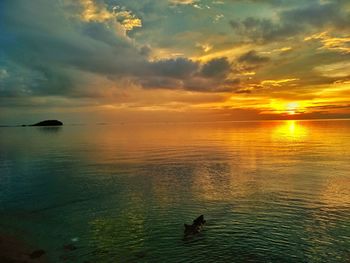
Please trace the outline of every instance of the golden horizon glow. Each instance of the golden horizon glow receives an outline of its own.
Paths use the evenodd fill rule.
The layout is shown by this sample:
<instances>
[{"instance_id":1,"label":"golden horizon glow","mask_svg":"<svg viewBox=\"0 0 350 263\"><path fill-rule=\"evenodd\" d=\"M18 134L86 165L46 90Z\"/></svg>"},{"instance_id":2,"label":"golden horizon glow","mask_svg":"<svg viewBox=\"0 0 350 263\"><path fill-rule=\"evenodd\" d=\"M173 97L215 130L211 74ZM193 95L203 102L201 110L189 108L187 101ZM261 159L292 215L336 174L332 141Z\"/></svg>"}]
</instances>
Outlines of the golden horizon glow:
<instances>
[{"instance_id":1,"label":"golden horizon glow","mask_svg":"<svg viewBox=\"0 0 350 263\"><path fill-rule=\"evenodd\" d=\"M306 102L292 101L287 101L289 102L276 100L271 100L270 105L271 110L276 114L281 115L294 115L298 114L303 113L305 112L306 104L307 106Z\"/></svg>"}]
</instances>

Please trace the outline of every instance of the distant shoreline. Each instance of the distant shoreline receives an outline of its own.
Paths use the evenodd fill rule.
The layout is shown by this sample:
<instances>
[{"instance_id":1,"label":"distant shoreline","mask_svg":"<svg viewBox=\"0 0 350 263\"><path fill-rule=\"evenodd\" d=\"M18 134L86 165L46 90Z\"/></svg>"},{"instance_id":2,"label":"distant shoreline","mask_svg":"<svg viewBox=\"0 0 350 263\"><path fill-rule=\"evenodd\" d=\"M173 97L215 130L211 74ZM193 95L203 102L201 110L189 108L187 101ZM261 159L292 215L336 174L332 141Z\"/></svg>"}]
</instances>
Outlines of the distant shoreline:
<instances>
[{"instance_id":1,"label":"distant shoreline","mask_svg":"<svg viewBox=\"0 0 350 263\"><path fill-rule=\"evenodd\" d=\"M123 122L117 123L113 122L109 123L76 123L66 124L63 126L81 126L94 125L98 126L113 125L135 125L146 124L144 125L151 124L195 124L218 123L246 123L253 122L251 123L262 122L272 122L295 121L301 121L299 122L308 121L312 122L327 121L350 121L350 118L317 118L313 119L282 119L260 120L233 120L211 121L193 121L183 122L179 121L171 122L135 122ZM0 125L0 128L21 127L62 127L60 126L42 126L24 125L26 126L20 125Z\"/></svg>"}]
</instances>

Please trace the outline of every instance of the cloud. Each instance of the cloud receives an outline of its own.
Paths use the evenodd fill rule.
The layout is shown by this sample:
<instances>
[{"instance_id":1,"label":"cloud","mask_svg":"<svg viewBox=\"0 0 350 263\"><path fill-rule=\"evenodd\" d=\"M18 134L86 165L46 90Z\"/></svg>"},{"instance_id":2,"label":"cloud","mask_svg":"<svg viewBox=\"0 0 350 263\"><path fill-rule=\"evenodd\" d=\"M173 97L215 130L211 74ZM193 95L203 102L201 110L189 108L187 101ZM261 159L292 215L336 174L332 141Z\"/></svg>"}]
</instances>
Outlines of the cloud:
<instances>
[{"instance_id":1,"label":"cloud","mask_svg":"<svg viewBox=\"0 0 350 263\"><path fill-rule=\"evenodd\" d=\"M117 20L123 26L126 31L130 31L137 27L142 27L142 23L141 19L137 17L130 11L122 7L117 6L113 8L114 13Z\"/></svg>"},{"instance_id":2,"label":"cloud","mask_svg":"<svg viewBox=\"0 0 350 263\"><path fill-rule=\"evenodd\" d=\"M198 2L200 1L198 0L170 0L170 3L176 5L192 5L197 3Z\"/></svg>"},{"instance_id":3,"label":"cloud","mask_svg":"<svg viewBox=\"0 0 350 263\"><path fill-rule=\"evenodd\" d=\"M206 92L225 93L234 91L240 88L239 83L240 85L240 79L236 78L237 79L212 79L214 78L209 79L204 77L198 76L197 77L189 79L183 83L183 88L190 91L202 92Z\"/></svg>"},{"instance_id":4,"label":"cloud","mask_svg":"<svg viewBox=\"0 0 350 263\"><path fill-rule=\"evenodd\" d=\"M73 1L55 2L43 0L38 0L30 3L26 1L2 1L0 5L0 22L2 34L0 45L1 50L0 57L1 79L0 96L4 97L13 96L66 96L83 97L102 96L106 94L114 94L109 89L121 89L126 82L130 86L152 87L156 88L185 89L190 86L183 83L196 83L196 80L190 80L195 74L199 74L200 64L185 57L174 59L161 59L154 61L149 61L148 56L152 50L150 46L138 44L125 33L139 25L136 17L129 11L120 7L112 8L101 1L83 0L79 2ZM203 73L207 78L224 76L230 67L225 59L219 59L203 66ZM214 91L216 86L221 89L220 83L215 82L215 87L206 88L202 90Z\"/></svg>"},{"instance_id":5,"label":"cloud","mask_svg":"<svg viewBox=\"0 0 350 263\"><path fill-rule=\"evenodd\" d=\"M92 0L87 0L69 1L69 0L65 2L66 5L71 7L75 5L76 8L81 8L80 17L83 21L89 22L91 21L98 22L104 22L113 19L115 16L112 12L108 11L105 4L101 2L95 2Z\"/></svg>"},{"instance_id":6,"label":"cloud","mask_svg":"<svg viewBox=\"0 0 350 263\"><path fill-rule=\"evenodd\" d=\"M340 0L338 1L321 3L317 1L313 1L308 5L301 7L285 9L277 13L277 18L249 17L239 20L235 19L230 21L231 26L237 35L241 37L243 41L250 41L254 42L265 43L282 40L283 41L290 37L297 36L302 33L317 31L327 28L335 28L339 30L346 30L347 26L350 22L350 17L347 8L343 8L346 3Z\"/></svg>"},{"instance_id":7,"label":"cloud","mask_svg":"<svg viewBox=\"0 0 350 263\"><path fill-rule=\"evenodd\" d=\"M76 19L72 19L69 12L57 2L39 0L34 3L23 1L6 1L2 3L3 7L0 16L4 27L2 32L8 39L0 42L3 53L2 61L7 61L8 71L11 76L16 76L18 72L25 72L24 76L32 74L32 77L13 79L8 89L14 89L23 90L20 88L27 79L26 88L33 93L61 94L73 89L84 80L74 75L78 71L86 74L125 75L132 74L146 63L145 58L140 55L136 46L132 45L129 39L115 29L120 24L116 21L111 21L104 23L96 22L81 22Z\"/></svg>"},{"instance_id":8,"label":"cloud","mask_svg":"<svg viewBox=\"0 0 350 263\"><path fill-rule=\"evenodd\" d=\"M267 62L271 59L270 58L262 56L259 56L255 50L252 50L242 55L238 58L238 61L242 63L255 64L259 64Z\"/></svg>"},{"instance_id":9,"label":"cloud","mask_svg":"<svg viewBox=\"0 0 350 263\"><path fill-rule=\"evenodd\" d=\"M245 53L244 53L237 58L234 62L234 68L233 72L234 72L242 76L250 77L251 78L255 75L257 70L266 64L270 61L269 57L259 55L255 50L251 50Z\"/></svg>"},{"instance_id":10,"label":"cloud","mask_svg":"<svg viewBox=\"0 0 350 263\"><path fill-rule=\"evenodd\" d=\"M299 25L293 25L276 23L269 19L265 18L259 18L249 17L242 20L231 20L230 23L231 26L237 35L244 41L248 41L262 43L274 41L293 35L300 31Z\"/></svg>"},{"instance_id":11,"label":"cloud","mask_svg":"<svg viewBox=\"0 0 350 263\"><path fill-rule=\"evenodd\" d=\"M278 6L282 5L286 6L293 5L294 1L292 0L226 0L227 2L238 3L243 2L257 3L270 4L274 6ZM313 0L308 0L311 1L315 1ZM301 2L303 0L299 1Z\"/></svg>"},{"instance_id":12,"label":"cloud","mask_svg":"<svg viewBox=\"0 0 350 263\"><path fill-rule=\"evenodd\" d=\"M322 46L321 48L331 50L342 53L350 53L350 37L333 37L328 34L328 32L323 32L315 34L314 34L304 39L306 41L314 41L316 40L321 42Z\"/></svg>"},{"instance_id":13,"label":"cloud","mask_svg":"<svg viewBox=\"0 0 350 263\"><path fill-rule=\"evenodd\" d=\"M232 79L228 78L228 75L231 71L231 65L226 57L214 59L202 64L185 58L170 59L166 59L152 62L151 65L145 73L145 75L139 76L138 81L145 88L153 88L180 89L201 92L228 92L239 89L240 79L236 78Z\"/></svg>"},{"instance_id":14,"label":"cloud","mask_svg":"<svg viewBox=\"0 0 350 263\"><path fill-rule=\"evenodd\" d=\"M279 87L287 83L298 81L300 79L294 78L288 78L290 79L286 79L270 80L265 80L261 82L261 85L266 86L272 86Z\"/></svg>"},{"instance_id":15,"label":"cloud","mask_svg":"<svg viewBox=\"0 0 350 263\"><path fill-rule=\"evenodd\" d=\"M215 16L213 20L214 23L218 23L220 20L224 19L224 15L222 14L219 14L215 15Z\"/></svg>"},{"instance_id":16,"label":"cloud","mask_svg":"<svg viewBox=\"0 0 350 263\"><path fill-rule=\"evenodd\" d=\"M347 62L339 62L330 64L320 65L315 67L314 70L315 71L323 76L331 78L340 78L349 77L350 75L350 62L346 61Z\"/></svg>"},{"instance_id":17,"label":"cloud","mask_svg":"<svg viewBox=\"0 0 350 263\"><path fill-rule=\"evenodd\" d=\"M213 49L213 45L209 44L210 43L206 43L200 44L202 43L196 43L196 47L199 47L202 51L206 53L212 50Z\"/></svg>"},{"instance_id":18,"label":"cloud","mask_svg":"<svg viewBox=\"0 0 350 263\"><path fill-rule=\"evenodd\" d=\"M168 59L156 61L151 63L151 69L153 74L158 75L176 78L187 78L194 74L198 68L198 63L188 59L184 58L178 58L174 59Z\"/></svg>"},{"instance_id":19,"label":"cloud","mask_svg":"<svg viewBox=\"0 0 350 263\"><path fill-rule=\"evenodd\" d=\"M348 25L350 21L349 15L344 7L345 1L337 1L323 2L311 2L311 4L306 6L307 7L293 9L282 12L280 16L282 21L286 24L289 23L297 23L306 26L315 27L319 29L328 26L335 28L341 29L345 29Z\"/></svg>"},{"instance_id":20,"label":"cloud","mask_svg":"<svg viewBox=\"0 0 350 263\"><path fill-rule=\"evenodd\" d=\"M209 61L203 65L201 71L201 75L208 78L221 78L226 77L226 75L230 72L231 68L231 66L227 58L225 57L221 57L223 58L216 58Z\"/></svg>"},{"instance_id":21,"label":"cloud","mask_svg":"<svg viewBox=\"0 0 350 263\"><path fill-rule=\"evenodd\" d=\"M6 69L0 69L0 80L3 79L7 78L9 75Z\"/></svg>"},{"instance_id":22,"label":"cloud","mask_svg":"<svg viewBox=\"0 0 350 263\"><path fill-rule=\"evenodd\" d=\"M85 105L111 105L116 108L141 105L142 109L158 108L151 104L169 105L177 109L177 99L169 95L160 98L159 94L177 94L189 96L199 104L202 98L227 98L232 96L238 107L255 107L256 103L262 104L271 98L286 100L315 100L321 93L324 98L341 95L345 97L349 94L345 89L349 79L347 62L349 54L349 1L287 0L168 1L94 0L63 0L59 1L39 0L34 1L2 0L0 5L0 103L2 107L28 106L43 105L43 109L51 103L56 106L60 105L80 106L79 101L83 101ZM204 9L195 9L194 4ZM230 26L225 22L231 20ZM226 103L232 105L232 100Z\"/></svg>"}]
</instances>

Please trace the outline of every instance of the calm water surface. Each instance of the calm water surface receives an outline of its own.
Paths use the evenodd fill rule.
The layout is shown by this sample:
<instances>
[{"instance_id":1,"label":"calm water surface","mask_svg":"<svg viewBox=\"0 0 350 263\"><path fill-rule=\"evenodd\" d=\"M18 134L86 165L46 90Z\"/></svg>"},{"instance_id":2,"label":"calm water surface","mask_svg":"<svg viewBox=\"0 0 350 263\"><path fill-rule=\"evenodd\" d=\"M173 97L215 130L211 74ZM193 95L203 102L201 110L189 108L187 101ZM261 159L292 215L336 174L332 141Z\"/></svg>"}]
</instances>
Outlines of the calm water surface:
<instances>
[{"instance_id":1,"label":"calm water surface","mask_svg":"<svg viewBox=\"0 0 350 263\"><path fill-rule=\"evenodd\" d=\"M350 262L350 121L303 121L194 124L106 125L65 126L61 128L42 128L36 127L0 128L0 231L12 233L46 250L52 262L263 262ZM183 222L189 223L203 213L208 222L202 234L183 241ZM66 252L61 246L73 243L78 249Z\"/></svg>"}]
</instances>

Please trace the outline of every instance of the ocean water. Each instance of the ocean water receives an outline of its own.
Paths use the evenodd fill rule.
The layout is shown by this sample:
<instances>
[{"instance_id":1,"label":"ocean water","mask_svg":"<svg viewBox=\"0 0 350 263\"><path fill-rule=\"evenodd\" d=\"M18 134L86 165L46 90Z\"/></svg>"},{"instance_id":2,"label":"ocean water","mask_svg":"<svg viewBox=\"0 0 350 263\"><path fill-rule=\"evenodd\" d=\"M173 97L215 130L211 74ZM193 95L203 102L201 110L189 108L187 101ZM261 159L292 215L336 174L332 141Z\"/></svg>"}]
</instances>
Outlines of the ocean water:
<instances>
[{"instance_id":1,"label":"ocean water","mask_svg":"<svg viewBox=\"0 0 350 263\"><path fill-rule=\"evenodd\" d=\"M45 250L51 262L270 262L350 262L350 120L326 120L322 121L291 121L171 124L66 125L60 128L26 127L0 128L0 231L13 234ZM183 239L183 223L189 223L202 213L207 221L203 231L197 236ZM62 247L72 243L77 249L70 251Z\"/></svg>"}]
</instances>

